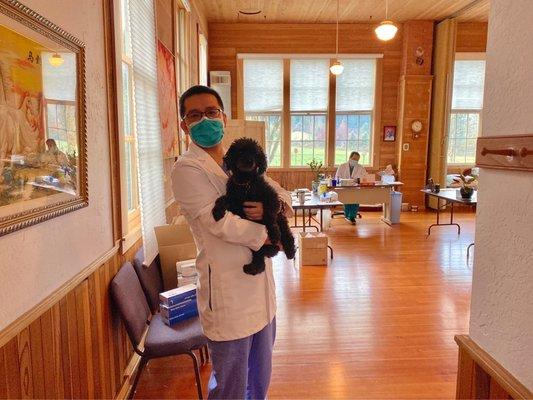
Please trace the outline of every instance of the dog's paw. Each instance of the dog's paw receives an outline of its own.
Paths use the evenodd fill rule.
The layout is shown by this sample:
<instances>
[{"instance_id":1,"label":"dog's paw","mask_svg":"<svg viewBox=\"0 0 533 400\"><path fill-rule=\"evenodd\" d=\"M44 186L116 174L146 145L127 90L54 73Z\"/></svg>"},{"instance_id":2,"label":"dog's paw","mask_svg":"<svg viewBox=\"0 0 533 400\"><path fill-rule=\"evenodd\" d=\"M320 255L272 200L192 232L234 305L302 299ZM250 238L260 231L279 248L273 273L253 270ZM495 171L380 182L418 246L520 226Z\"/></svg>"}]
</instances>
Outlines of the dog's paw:
<instances>
[{"instance_id":1,"label":"dog's paw","mask_svg":"<svg viewBox=\"0 0 533 400\"><path fill-rule=\"evenodd\" d=\"M296 249L293 245L291 248L287 249L284 250L287 259L294 259L296 253Z\"/></svg>"},{"instance_id":2,"label":"dog's paw","mask_svg":"<svg viewBox=\"0 0 533 400\"><path fill-rule=\"evenodd\" d=\"M212 215L215 221L219 221L220 220L224 217L225 211L226 210L214 208L212 211Z\"/></svg>"},{"instance_id":3,"label":"dog's paw","mask_svg":"<svg viewBox=\"0 0 533 400\"><path fill-rule=\"evenodd\" d=\"M265 257L271 258L278 254L279 250L279 248L278 246L273 244L268 244L270 245L264 245L262 248L263 253Z\"/></svg>"},{"instance_id":4,"label":"dog's paw","mask_svg":"<svg viewBox=\"0 0 533 400\"><path fill-rule=\"evenodd\" d=\"M243 267L243 271L247 274L252 275L256 275L264 271L264 266L260 266L250 263L251 264L247 264Z\"/></svg>"}]
</instances>

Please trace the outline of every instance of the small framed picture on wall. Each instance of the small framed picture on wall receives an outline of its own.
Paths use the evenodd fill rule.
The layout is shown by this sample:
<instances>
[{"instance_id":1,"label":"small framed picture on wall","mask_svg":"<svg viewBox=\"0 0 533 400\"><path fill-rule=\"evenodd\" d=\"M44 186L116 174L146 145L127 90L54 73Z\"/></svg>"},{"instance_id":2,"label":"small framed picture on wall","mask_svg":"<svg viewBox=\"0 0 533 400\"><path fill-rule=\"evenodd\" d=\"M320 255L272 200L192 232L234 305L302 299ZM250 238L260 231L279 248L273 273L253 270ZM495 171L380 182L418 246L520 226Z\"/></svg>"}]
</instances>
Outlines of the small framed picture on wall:
<instances>
[{"instance_id":1,"label":"small framed picture on wall","mask_svg":"<svg viewBox=\"0 0 533 400\"><path fill-rule=\"evenodd\" d=\"M394 142L396 139L396 126L384 126L383 137L383 141L386 142Z\"/></svg>"}]
</instances>

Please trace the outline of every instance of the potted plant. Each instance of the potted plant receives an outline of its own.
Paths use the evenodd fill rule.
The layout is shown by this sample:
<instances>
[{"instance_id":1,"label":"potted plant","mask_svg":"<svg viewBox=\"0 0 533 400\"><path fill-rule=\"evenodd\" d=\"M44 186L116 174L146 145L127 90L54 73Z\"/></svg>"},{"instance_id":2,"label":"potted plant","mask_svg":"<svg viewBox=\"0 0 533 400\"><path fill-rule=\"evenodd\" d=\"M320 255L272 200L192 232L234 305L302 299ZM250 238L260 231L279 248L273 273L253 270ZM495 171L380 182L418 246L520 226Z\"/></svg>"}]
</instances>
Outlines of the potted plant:
<instances>
[{"instance_id":1,"label":"potted plant","mask_svg":"<svg viewBox=\"0 0 533 400\"><path fill-rule=\"evenodd\" d=\"M475 183L478 177L474 176L466 176L462 174L460 176L461 181L461 185L460 192L462 198L466 199L470 199L472 196L474 192Z\"/></svg>"},{"instance_id":2,"label":"potted plant","mask_svg":"<svg viewBox=\"0 0 533 400\"><path fill-rule=\"evenodd\" d=\"M323 169L323 165L322 161L319 162L314 159L311 162L307 163L310 167L314 175L314 178L312 182L312 190L315 195L318 191L318 188Z\"/></svg>"}]
</instances>

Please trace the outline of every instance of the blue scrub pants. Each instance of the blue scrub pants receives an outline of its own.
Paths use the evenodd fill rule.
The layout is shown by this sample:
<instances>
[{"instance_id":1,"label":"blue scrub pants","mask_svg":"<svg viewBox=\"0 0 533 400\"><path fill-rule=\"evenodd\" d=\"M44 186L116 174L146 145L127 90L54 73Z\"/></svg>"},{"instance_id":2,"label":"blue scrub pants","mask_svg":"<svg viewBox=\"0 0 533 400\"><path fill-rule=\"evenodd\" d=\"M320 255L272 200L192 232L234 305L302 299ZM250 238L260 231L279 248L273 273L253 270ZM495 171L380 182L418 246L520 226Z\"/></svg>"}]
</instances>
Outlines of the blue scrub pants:
<instances>
[{"instance_id":1,"label":"blue scrub pants","mask_svg":"<svg viewBox=\"0 0 533 400\"><path fill-rule=\"evenodd\" d=\"M212 372L208 386L208 399L265 399L269 388L272 366L272 353L276 331L276 323L275 319L260 331L250 336L240 339L228 341L208 341L212 365Z\"/></svg>"},{"instance_id":2,"label":"blue scrub pants","mask_svg":"<svg viewBox=\"0 0 533 400\"><path fill-rule=\"evenodd\" d=\"M351 220L354 220L357 215L359 208L359 204L345 204L344 207L344 211L345 217Z\"/></svg>"}]
</instances>

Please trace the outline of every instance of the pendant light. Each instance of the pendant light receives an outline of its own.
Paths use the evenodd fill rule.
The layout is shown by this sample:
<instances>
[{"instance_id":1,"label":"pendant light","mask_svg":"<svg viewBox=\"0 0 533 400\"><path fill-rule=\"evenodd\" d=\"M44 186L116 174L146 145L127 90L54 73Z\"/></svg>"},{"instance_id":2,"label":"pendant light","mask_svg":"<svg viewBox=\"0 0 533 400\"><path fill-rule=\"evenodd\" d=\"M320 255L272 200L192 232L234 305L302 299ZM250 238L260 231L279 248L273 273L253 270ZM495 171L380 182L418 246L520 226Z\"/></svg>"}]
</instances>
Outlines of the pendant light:
<instances>
[{"instance_id":1,"label":"pendant light","mask_svg":"<svg viewBox=\"0 0 533 400\"><path fill-rule=\"evenodd\" d=\"M61 55L56 52L51 56L50 57L48 61L49 61L50 65L57 67L61 66L64 62L64 60L61 56Z\"/></svg>"},{"instance_id":2,"label":"pendant light","mask_svg":"<svg viewBox=\"0 0 533 400\"><path fill-rule=\"evenodd\" d=\"M380 23L375 29L375 32L379 40L386 41L393 39L397 33L398 29L391 20L388 20L388 0L385 0L385 5L386 13L385 20Z\"/></svg>"},{"instance_id":3,"label":"pendant light","mask_svg":"<svg viewBox=\"0 0 533 400\"><path fill-rule=\"evenodd\" d=\"M336 22L336 60L334 64L330 66L330 72L334 75L339 75L343 73L344 67L338 58L338 50L339 22L339 0L337 0Z\"/></svg>"}]
</instances>

